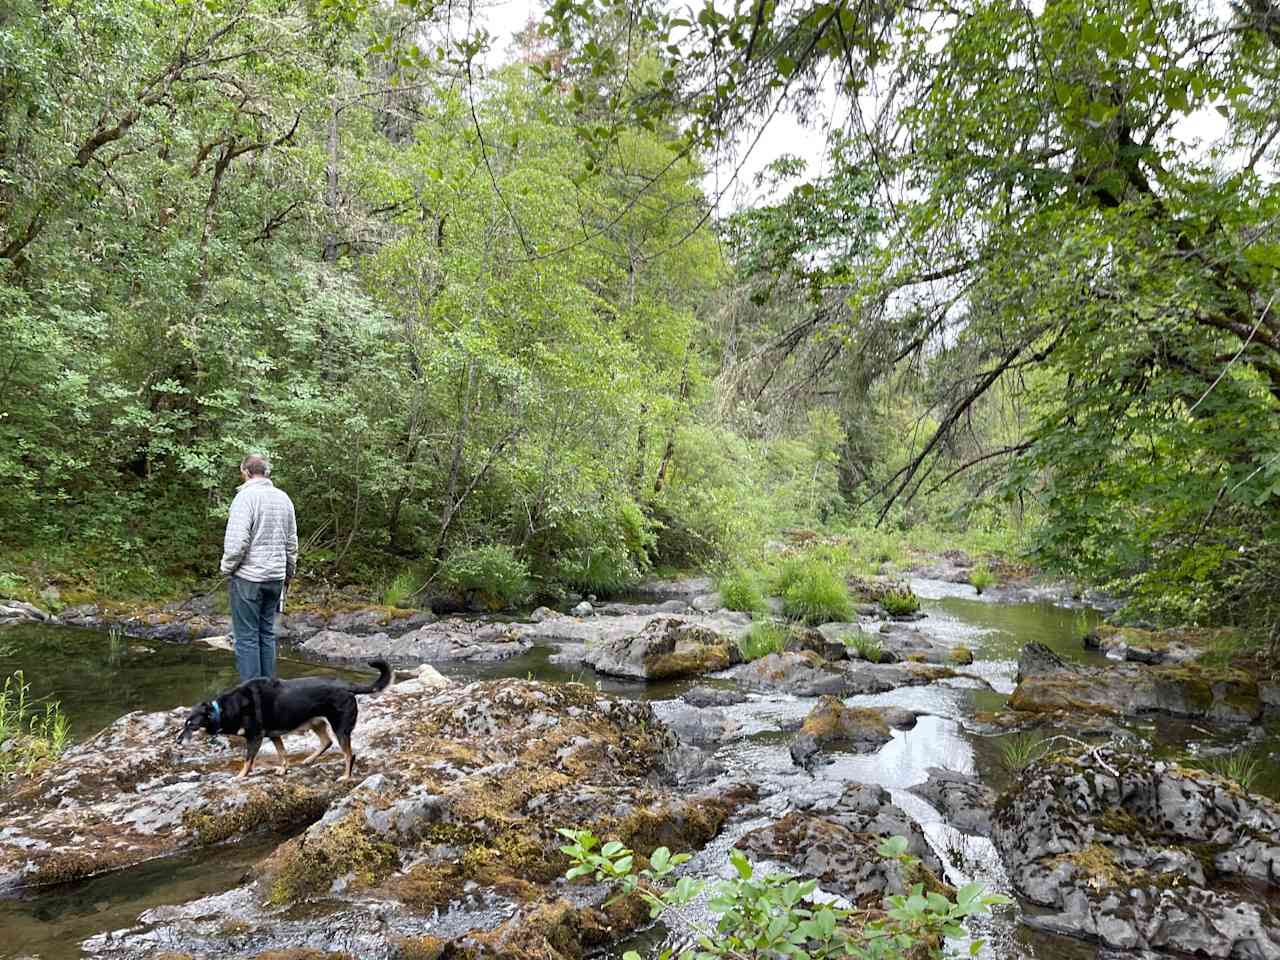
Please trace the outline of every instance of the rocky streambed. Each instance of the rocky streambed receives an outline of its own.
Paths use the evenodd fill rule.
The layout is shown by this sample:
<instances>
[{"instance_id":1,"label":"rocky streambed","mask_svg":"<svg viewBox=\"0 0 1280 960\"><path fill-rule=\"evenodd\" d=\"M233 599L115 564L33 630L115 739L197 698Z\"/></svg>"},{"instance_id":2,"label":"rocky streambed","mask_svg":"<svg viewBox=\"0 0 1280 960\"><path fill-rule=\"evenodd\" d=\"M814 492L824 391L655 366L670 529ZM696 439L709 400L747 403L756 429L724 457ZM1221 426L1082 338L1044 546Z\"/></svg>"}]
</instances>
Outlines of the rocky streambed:
<instances>
[{"instance_id":1,"label":"rocky streambed","mask_svg":"<svg viewBox=\"0 0 1280 960\"><path fill-rule=\"evenodd\" d=\"M1276 747L1265 727L1280 697L1254 679L1200 668L1175 648L1132 634L1084 649L1079 614L1048 602L989 602L962 585L918 580L927 617L906 623L865 608L856 622L793 632L784 651L742 664L735 643L748 620L718 608L704 583L655 584L643 603L603 605L576 617L542 609L519 621L444 618L371 610L287 615L291 672L341 671L372 655L389 656L403 671L384 694L362 699L356 778L342 784L338 760L277 775L268 749L255 777L237 782L238 744L200 740L180 749L174 743L184 704L228 685L229 655L192 639L218 636L216 615L192 609L133 618L128 642L54 625L0 628L0 666L73 677L58 691L75 717L76 693L117 718L34 778L8 783L0 802L0 911L0 956L97 957L431 956L575 958L680 938L681 930L646 932L648 912L590 885L564 884L557 826L585 826L645 853L660 845L698 852L687 869L714 876L734 845L760 863L815 875L830 894L869 903L909 881L875 855L876 836L903 835L937 883L980 879L1020 901L976 926L990 958L1140 956L1146 950L1226 957L1280 957L1280 924L1271 905L1280 880L1280 807L1181 761L1248 742L1264 757ZM1002 746L1030 730L1048 738L1038 760L1015 773L1002 766ZM69 621L92 625L96 614L74 610ZM291 754L309 747L301 737L288 739Z\"/></svg>"}]
</instances>

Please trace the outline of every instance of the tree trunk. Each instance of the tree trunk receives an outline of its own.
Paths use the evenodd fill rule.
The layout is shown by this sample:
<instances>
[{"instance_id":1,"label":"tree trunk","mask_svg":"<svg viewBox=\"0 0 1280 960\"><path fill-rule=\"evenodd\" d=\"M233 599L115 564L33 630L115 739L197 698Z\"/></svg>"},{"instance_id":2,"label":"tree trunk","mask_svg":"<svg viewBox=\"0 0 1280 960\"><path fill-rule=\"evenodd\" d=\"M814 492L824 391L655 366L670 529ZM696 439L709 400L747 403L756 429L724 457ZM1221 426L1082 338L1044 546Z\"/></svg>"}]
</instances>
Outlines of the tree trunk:
<instances>
[{"instance_id":1,"label":"tree trunk","mask_svg":"<svg viewBox=\"0 0 1280 960\"><path fill-rule=\"evenodd\" d=\"M339 160L338 111L337 97L330 97L327 130L327 156L325 201L330 221L325 235L322 258L326 262L334 262L337 258L338 242L336 234L338 194L338 164Z\"/></svg>"},{"instance_id":2,"label":"tree trunk","mask_svg":"<svg viewBox=\"0 0 1280 960\"><path fill-rule=\"evenodd\" d=\"M438 564L443 557L448 531L458 505L456 501L458 485L465 440L469 426L476 373L475 360L470 360L466 370L466 383L462 400L459 424L453 447L450 466L443 503L439 534L433 556Z\"/></svg>"}]
</instances>

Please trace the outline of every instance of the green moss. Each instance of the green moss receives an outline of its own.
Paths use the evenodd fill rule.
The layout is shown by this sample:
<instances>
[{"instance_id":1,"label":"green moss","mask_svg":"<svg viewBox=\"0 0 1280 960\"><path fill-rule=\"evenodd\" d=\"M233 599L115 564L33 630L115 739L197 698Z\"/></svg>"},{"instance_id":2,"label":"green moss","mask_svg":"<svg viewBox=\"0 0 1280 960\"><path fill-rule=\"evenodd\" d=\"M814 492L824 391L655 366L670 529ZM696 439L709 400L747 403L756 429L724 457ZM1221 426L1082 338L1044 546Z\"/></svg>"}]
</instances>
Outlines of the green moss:
<instances>
[{"instance_id":1,"label":"green moss","mask_svg":"<svg viewBox=\"0 0 1280 960\"><path fill-rule=\"evenodd\" d=\"M971 650L965 646L955 646L950 653L950 658L952 661L962 665L967 665L972 664L974 660L974 656Z\"/></svg>"},{"instance_id":2,"label":"green moss","mask_svg":"<svg viewBox=\"0 0 1280 960\"><path fill-rule=\"evenodd\" d=\"M198 844L204 846L218 843L265 828L278 832L284 832L313 822L323 815L333 795L305 787L286 783L274 785L270 790L258 787L251 788L243 803L232 809L217 812L187 811L183 817L183 825L194 834Z\"/></svg>"},{"instance_id":3,"label":"green moss","mask_svg":"<svg viewBox=\"0 0 1280 960\"><path fill-rule=\"evenodd\" d=\"M273 858L273 880L269 900L273 905L284 905L327 890L334 880L351 874L358 885L370 886L399 865L399 859L394 846L370 834L365 822L362 809L356 808L340 821L331 825L317 837L309 837L305 834L282 847Z\"/></svg>"}]
</instances>

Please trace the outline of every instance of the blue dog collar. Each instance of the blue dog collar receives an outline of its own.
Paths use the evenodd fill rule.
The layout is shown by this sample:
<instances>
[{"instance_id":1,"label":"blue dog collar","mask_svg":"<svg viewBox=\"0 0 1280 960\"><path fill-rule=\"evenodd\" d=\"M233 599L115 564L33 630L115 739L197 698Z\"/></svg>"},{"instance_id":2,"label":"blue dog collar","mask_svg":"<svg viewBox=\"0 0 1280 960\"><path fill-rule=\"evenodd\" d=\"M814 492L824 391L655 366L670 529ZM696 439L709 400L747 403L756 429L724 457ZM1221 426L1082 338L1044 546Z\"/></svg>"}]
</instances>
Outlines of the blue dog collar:
<instances>
[{"instance_id":1,"label":"blue dog collar","mask_svg":"<svg viewBox=\"0 0 1280 960\"><path fill-rule=\"evenodd\" d=\"M215 729L210 732L216 734L220 726L220 707L216 699L211 703L213 718Z\"/></svg>"}]
</instances>

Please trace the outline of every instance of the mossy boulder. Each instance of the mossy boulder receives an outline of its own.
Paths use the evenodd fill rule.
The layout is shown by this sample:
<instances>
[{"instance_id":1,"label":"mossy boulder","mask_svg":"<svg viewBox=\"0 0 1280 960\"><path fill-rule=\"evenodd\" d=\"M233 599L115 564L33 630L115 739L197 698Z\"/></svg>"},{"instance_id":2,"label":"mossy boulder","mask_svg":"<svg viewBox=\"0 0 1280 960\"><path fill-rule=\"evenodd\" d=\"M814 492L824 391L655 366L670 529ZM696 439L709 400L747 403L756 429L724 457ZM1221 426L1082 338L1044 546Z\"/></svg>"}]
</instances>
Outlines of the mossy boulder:
<instances>
[{"instance_id":1,"label":"mossy boulder","mask_svg":"<svg viewBox=\"0 0 1280 960\"><path fill-rule=\"evenodd\" d=\"M1109 658L1149 664L1177 664L1193 661L1209 650L1232 641L1238 634L1233 628L1207 628L1183 627L1165 630L1151 630L1107 624L1101 624L1084 637L1085 648L1102 650Z\"/></svg>"},{"instance_id":2,"label":"mossy boulder","mask_svg":"<svg viewBox=\"0 0 1280 960\"><path fill-rule=\"evenodd\" d=\"M583 662L602 674L649 680L694 676L728 668L733 660L733 640L708 626L686 618L671 616L659 616L648 619L638 632L589 647L582 656Z\"/></svg>"},{"instance_id":3,"label":"mossy boulder","mask_svg":"<svg viewBox=\"0 0 1280 960\"><path fill-rule=\"evenodd\" d=\"M1029 644L1020 659L1019 683L1008 703L1013 710L1035 713L1060 711L1128 715L1152 713L1235 722L1253 722L1262 715L1263 705L1257 680L1241 670L1190 663L1151 666L1127 663L1095 668L1067 663L1037 644Z\"/></svg>"},{"instance_id":4,"label":"mossy boulder","mask_svg":"<svg viewBox=\"0 0 1280 960\"><path fill-rule=\"evenodd\" d=\"M1280 958L1280 921L1271 906L1280 890L1280 805L1246 793L1230 782L1200 771L1107 747L1077 753L1052 755L1033 764L995 805L992 835L1015 889L1028 900L1056 911L1029 921L1055 932L1095 939L1116 949L1174 951L1224 958Z\"/></svg>"},{"instance_id":5,"label":"mossy boulder","mask_svg":"<svg viewBox=\"0 0 1280 960\"><path fill-rule=\"evenodd\" d=\"M793 761L800 766L810 765L821 751L834 749L857 753L869 753L877 750L892 739L889 723L881 709L845 706L837 697L827 695L821 698L805 719L799 733L791 743L790 750ZM902 726L908 718L913 726L916 717L908 711L894 711L890 718Z\"/></svg>"}]
</instances>

